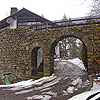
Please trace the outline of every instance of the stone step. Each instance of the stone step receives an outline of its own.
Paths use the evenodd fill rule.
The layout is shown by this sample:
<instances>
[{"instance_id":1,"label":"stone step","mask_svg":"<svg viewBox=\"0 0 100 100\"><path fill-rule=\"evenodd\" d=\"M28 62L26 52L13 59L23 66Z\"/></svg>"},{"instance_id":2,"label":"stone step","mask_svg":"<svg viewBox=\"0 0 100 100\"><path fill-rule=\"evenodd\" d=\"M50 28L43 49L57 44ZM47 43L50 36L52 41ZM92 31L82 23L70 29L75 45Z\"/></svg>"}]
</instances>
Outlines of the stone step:
<instances>
[{"instance_id":1,"label":"stone step","mask_svg":"<svg viewBox=\"0 0 100 100\"><path fill-rule=\"evenodd\" d=\"M42 77L43 77L43 72L37 72L37 74L31 77L34 79L38 79Z\"/></svg>"},{"instance_id":2,"label":"stone step","mask_svg":"<svg viewBox=\"0 0 100 100\"><path fill-rule=\"evenodd\" d=\"M37 75L42 76L43 76L43 72L37 72Z\"/></svg>"}]
</instances>

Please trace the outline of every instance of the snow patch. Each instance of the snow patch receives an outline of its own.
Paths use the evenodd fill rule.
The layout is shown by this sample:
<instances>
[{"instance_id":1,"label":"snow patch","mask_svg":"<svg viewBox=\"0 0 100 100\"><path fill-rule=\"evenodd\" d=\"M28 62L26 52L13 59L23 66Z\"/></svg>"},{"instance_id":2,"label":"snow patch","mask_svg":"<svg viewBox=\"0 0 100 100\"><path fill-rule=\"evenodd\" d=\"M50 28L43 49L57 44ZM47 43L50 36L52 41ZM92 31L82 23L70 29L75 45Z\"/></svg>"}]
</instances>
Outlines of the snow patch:
<instances>
[{"instance_id":1,"label":"snow patch","mask_svg":"<svg viewBox=\"0 0 100 100\"><path fill-rule=\"evenodd\" d=\"M48 92L44 92L41 94L45 94L50 95L54 97L58 96L57 95L57 93L50 91Z\"/></svg>"},{"instance_id":2,"label":"snow patch","mask_svg":"<svg viewBox=\"0 0 100 100\"><path fill-rule=\"evenodd\" d=\"M67 60L63 60L60 58L58 59L54 59L56 63L63 64L67 64L65 63L68 62L72 63L76 65L83 70L87 71L86 70L86 69L82 61L83 60L81 60L78 58L71 59ZM58 65L59 64L57 64L57 65ZM55 68L56 68L56 67L55 66Z\"/></svg>"},{"instance_id":3,"label":"snow patch","mask_svg":"<svg viewBox=\"0 0 100 100\"><path fill-rule=\"evenodd\" d=\"M53 79L53 82L55 78L57 78L57 76L55 76L54 74L48 77L44 77L37 80L33 81L33 79L28 80L26 81L22 81L14 84L6 85L0 85L0 87L10 87L10 88L6 90L20 90L24 88L24 89L27 88L32 87L32 85L40 85L44 83L45 82L52 81ZM59 79L56 79L57 82L52 83L51 85L56 84L58 82L60 81L58 81Z\"/></svg>"},{"instance_id":4,"label":"snow patch","mask_svg":"<svg viewBox=\"0 0 100 100\"><path fill-rule=\"evenodd\" d=\"M86 74L86 70L85 72L84 70L80 68L76 65L68 61L64 62L60 61L62 62L58 62L58 66L57 66L53 69L55 69L55 74L60 76L61 75L85 75Z\"/></svg>"},{"instance_id":5,"label":"snow patch","mask_svg":"<svg viewBox=\"0 0 100 100\"><path fill-rule=\"evenodd\" d=\"M20 94L24 94L30 92L34 91L32 90L34 89L30 89L28 90L24 90L17 92L15 92L16 95Z\"/></svg>"},{"instance_id":6,"label":"snow patch","mask_svg":"<svg viewBox=\"0 0 100 100\"><path fill-rule=\"evenodd\" d=\"M86 70L84 65L82 61L83 60L78 59L80 58L74 58L76 59L72 59L66 60L76 65L80 68L84 70Z\"/></svg>"},{"instance_id":7,"label":"snow patch","mask_svg":"<svg viewBox=\"0 0 100 100\"><path fill-rule=\"evenodd\" d=\"M81 80L79 76L77 79L72 82L72 83L74 86L78 84L82 84L82 78Z\"/></svg>"},{"instance_id":8,"label":"snow patch","mask_svg":"<svg viewBox=\"0 0 100 100\"><path fill-rule=\"evenodd\" d=\"M69 86L69 88L67 90L68 93L73 93L74 89L74 87Z\"/></svg>"},{"instance_id":9,"label":"snow patch","mask_svg":"<svg viewBox=\"0 0 100 100\"><path fill-rule=\"evenodd\" d=\"M36 100L40 99L41 100L50 100L51 96L47 95L35 95L31 97L27 97L27 100L34 100L32 99Z\"/></svg>"},{"instance_id":10,"label":"snow patch","mask_svg":"<svg viewBox=\"0 0 100 100\"><path fill-rule=\"evenodd\" d=\"M49 87L49 88L42 89L41 92L48 90L49 90L53 87Z\"/></svg>"},{"instance_id":11,"label":"snow patch","mask_svg":"<svg viewBox=\"0 0 100 100\"><path fill-rule=\"evenodd\" d=\"M62 93L63 91L63 95L68 95L67 91L63 90Z\"/></svg>"},{"instance_id":12,"label":"snow patch","mask_svg":"<svg viewBox=\"0 0 100 100\"><path fill-rule=\"evenodd\" d=\"M46 88L54 85L58 83L61 79L61 77L60 77L56 79L48 83L47 83L40 87L35 88L35 90L45 89Z\"/></svg>"},{"instance_id":13,"label":"snow patch","mask_svg":"<svg viewBox=\"0 0 100 100\"><path fill-rule=\"evenodd\" d=\"M96 92L100 92L100 84L96 84L95 81L93 87L91 90L80 94L72 97L73 98L67 99L70 100L85 100L90 96L93 94L98 93ZM96 96L99 96L97 97L95 97L90 100L94 100L98 98L99 97L100 97L100 94Z\"/></svg>"}]
</instances>

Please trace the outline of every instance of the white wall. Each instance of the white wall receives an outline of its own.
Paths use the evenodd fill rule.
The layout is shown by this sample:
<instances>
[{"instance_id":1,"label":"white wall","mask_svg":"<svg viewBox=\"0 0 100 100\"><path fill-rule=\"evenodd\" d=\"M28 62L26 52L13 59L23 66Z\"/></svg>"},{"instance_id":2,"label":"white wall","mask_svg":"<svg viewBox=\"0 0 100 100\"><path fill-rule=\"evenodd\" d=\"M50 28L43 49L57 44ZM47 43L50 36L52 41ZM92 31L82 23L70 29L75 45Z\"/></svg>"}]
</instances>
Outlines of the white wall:
<instances>
[{"instance_id":1,"label":"white wall","mask_svg":"<svg viewBox=\"0 0 100 100\"><path fill-rule=\"evenodd\" d=\"M12 23L10 24L10 28L13 29L17 28L17 19L14 19Z\"/></svg>"},{"instance_id":2,"label":"white wall","mask_svg":"<svg viewBox=\"0 0 100 100\"><path fill-rule=\"evenodd\" d=\"M37 62L37 69L39 67L43 60L43 51L41 47L40 49L38 49Z\"/></svg>"},{"instance_id":3,"label":"white wall","mask_svg":"<svg viewBox=\"0 0 100 100\"><path fill-rule=\"evenodd\" d=\"M57 57L59 58L60 57L60 53L59 42L55 48L55 52Z\"/></svg>"}]
</instances>

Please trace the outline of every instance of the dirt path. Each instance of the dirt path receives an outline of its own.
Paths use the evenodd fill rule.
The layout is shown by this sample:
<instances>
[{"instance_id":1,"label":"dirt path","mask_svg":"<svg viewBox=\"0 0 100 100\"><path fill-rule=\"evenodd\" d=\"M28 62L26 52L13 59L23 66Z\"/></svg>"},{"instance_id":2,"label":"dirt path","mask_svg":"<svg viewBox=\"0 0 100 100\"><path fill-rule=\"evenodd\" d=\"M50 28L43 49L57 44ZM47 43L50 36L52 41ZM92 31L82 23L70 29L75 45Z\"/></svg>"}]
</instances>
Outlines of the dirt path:
<instances>
[{"instance_id":1,"label":"dirt path","mask_svg":"<svg viewBox=\"0 0 100 100\"><path fill-rule=\"evenodd\" d=\"M57 76L52 76L49 80L43 81L41 81L34 85L32 85L29 87L25 87L21 88L17 87L12 87L0 88L0 100L66 100L74 95L75 95L82 92L87 90L88 88L89 90L90 82L87 76L61 76L63 77Z\"/></svg>"}]
</instances>

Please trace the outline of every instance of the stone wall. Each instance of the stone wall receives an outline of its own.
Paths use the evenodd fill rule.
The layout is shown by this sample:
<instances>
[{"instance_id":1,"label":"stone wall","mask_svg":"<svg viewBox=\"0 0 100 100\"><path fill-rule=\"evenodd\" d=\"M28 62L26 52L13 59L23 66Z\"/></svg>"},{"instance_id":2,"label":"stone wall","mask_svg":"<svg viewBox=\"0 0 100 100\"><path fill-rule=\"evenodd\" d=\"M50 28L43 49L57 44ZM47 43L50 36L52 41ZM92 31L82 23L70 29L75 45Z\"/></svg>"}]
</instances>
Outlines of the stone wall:
<instances>
[{"instance_id":1,"label":"stone wall","mask_svg":"<svg viewBox=\"0 0 100 100\"><path fill-rule=\"evenodd\" d=\"M10 30L8 29L3 31L0 35L0 73L4 73L11 72L17 76L18 77L29 77L31 73L30 74L31 66L31 57L30 53L33 47L34 48L37 44L34 40L33 33L35 34L37 33L33 31L28 28L18 28L20 29Z\"/></svg>"},{"instance_id":2,"label":"stone wall","mask_svg":"<svg viewBox=\"0 0 100 100\"><path fill-rule=\"evenodd\" d=\"M30 78L31 76L31 68L32 70L31 63L31 53L33 49L33 48L38 47L42 48L43 52L44 73L45 76L52 74L53 70L53 52L54 48L59 41L67 37L76 37L80 39L83 42L87 49L88 65L89 69L96 69L96 72L100 71L100 32L100 26L98 25L89 25L85 26L77 26L54 29L51 29L39 31L37 32L27 27L19 28L13 30L11 29L6 29L1 31L0 34L0 73L5 73L10 72L20 78Z\"/></svg>"}]
</instances>

